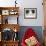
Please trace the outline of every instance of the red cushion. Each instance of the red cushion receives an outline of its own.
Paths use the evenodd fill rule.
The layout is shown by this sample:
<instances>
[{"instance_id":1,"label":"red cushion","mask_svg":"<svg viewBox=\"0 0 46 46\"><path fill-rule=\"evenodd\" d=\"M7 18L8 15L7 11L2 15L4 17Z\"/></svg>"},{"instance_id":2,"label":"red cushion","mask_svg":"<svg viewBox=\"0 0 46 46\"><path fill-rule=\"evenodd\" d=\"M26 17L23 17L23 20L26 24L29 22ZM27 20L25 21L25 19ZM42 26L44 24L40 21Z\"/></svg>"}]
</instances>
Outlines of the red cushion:
<instances>
[{"instance_id":1,"label":"red cushion","mask_svg":"<svg viewBox=\"0 0 46 46\"><path fill-rule=\"evenodd\" d=\"M22 39L22 44L21 42L22 46L26 46L25 39L29 39L27 38L34 36L36 37L37 36L33 29L32 28L28 28L25 33L24 37Z\"/></svg>"}]
</instances>

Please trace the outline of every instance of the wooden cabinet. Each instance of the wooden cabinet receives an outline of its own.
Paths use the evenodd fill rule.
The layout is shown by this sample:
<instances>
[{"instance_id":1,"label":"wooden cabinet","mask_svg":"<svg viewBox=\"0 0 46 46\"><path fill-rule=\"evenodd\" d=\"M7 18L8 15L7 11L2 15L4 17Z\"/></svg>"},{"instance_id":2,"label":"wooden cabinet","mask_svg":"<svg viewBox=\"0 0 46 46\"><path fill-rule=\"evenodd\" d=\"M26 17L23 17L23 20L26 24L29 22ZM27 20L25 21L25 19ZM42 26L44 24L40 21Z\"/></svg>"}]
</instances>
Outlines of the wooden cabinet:
<instances>
[{"instance_id":1,"label":"wooden cabinet","mask_svg":"<svg viewBox=\"0 0 46 46\"><path fill-rule=\"evenodd\" d=\"M3 43L3 46L18 46L18 41L6 41L1 43Z\"/></svg>"},{"instance_id":2,"label":"wooden cabinet","mask_svg":"<svg viewBox=\"0 0 46 46\"><path fill-rule=\"evenodd\" d=\"M46 28L44 26L44 46L46 46Z\"/></svg>"},{"instance_id":3,"label":"wooden cabinet","mask_svg":"<svg viewBox=\"0 0 46 46\"><path fill-rule=\"evenodd\" d=\"M17 33L19 31L20 27L18 22L18 17L19 17L19 7L0 7L0 32L2 33L0 35L1 35L1 38L0 39L2 40L0 41L0 46L18 46L18 41L19 41L19 39L16 40L15 38L15 33ZM8 32L14 32L14 35L12 37L10 35L11 39L7 41L7 40L5 40L3 39L2 34L5 35L3 34L4 32L6 32L6 34L9 35L7 34L7 30ZM8 20L9 19L9 17L15 17L16 19L13 18L11 19L11 18L10 18L10 21ZM14 21L15 23L13 23L11 22L11 23L9 23L10 21ZM12 38L14 38L12 39ZM12 19L13 19L13 20ZM3 33L2 32L3 32ZM17 35L17 34L16 34ZM9 37L9 36L8 37ZM13 37L14 36L14 37ZM9 39L9 38L8 38ZM15 40L14 40L15 39Z\"/></svg>"},{"instance_id":4,"label":"wooden cabinet","mask_svg":"<svg viewBox=\"0 0 46 46\"><path fill-rule=\"evenodd\" d=\"M1 40L0 45L1 46L18 46L18 42L20 41L7 41L3 42L5 41L2 42Z\"/></svg>"},{"instance_id":5,"label":"wooden cabinet","mask_svg":"<svg viewBox=\"0 0 46 46\"><path fill-rule=\"evenodd\" d=\"M43 4L44 12L44 42L45 46L46 46L46 0L43 0Z\"/></svg>"},{"instance_id":6,"label":"wooden cabinet","mask_svg":"<svg viewBox=\"0 0 46 46\"><path fill-rule=\"evenodd\" d=\"M43 0L43 5L44 17L44 27L46 27L46 0Z\"/></svg>"}]
</instances>

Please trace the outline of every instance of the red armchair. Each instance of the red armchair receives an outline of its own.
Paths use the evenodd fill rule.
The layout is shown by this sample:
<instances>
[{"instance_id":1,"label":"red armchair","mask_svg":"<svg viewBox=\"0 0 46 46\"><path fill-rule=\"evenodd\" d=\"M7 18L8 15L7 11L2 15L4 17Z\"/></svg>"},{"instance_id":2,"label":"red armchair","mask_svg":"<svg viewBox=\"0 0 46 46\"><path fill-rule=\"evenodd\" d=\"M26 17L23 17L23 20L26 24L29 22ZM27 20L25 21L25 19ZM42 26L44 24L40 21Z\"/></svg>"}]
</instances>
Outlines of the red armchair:
<instances>
[{"instance_id":1,"label":"red armchair","mask_svg":"<svg viewBox=\"0 0 46 46\"><path fill-rule=\"evenodd\" d=\"M37 46L41 46L40 42L38 41L37 36L33 29L31 28L27 29L27 31L25 33L24 37L22 39L21 46ZM33 45L34 42L36 44ZM32 41L33 40L35 41ZM30 43L30 41L31 41L31 42ZM29 45L28 44L29 42ZM31 44L31 43L32 43L33 44Z\"/></svg>"}]
</instances>

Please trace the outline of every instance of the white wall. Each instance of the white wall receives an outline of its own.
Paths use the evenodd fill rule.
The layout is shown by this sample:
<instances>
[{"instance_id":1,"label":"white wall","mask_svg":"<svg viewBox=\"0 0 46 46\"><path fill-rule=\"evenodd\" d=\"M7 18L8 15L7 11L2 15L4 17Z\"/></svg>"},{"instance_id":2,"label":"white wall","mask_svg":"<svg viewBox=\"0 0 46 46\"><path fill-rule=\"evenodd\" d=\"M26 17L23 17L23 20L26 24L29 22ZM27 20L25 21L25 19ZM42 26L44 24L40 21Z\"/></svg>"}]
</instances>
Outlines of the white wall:
<instances>
[{"instance_id":1,"label":"white wall","mask_svg":"<svg viewBox=\"0 0 46 46\"><path fill-rule=\"evenodd\" d=\"M17 0L18 4L19 8L20 6L19 12L19 16L20 14L19 19L19 24L22 26L43 26L43 11L42 0L23 0L19 1L21 0ZM24 19L24 8L37 8L37 19ZM15 6L15 5L14 1L16 0L9 0L10 1L6 0L0 0L0 6L4 7L5 5L5 7L10 6Z\"/></svg>"},{"instance_id":2,"label":"white wall","mask_svg":"<svg viewBox=\"0 0 46 46\"><path fill-rule=\"evenodd\" d=\"M42 0L24 0L24 8L37 8L37 19L24 19L24 9L20 8L22 9L20 13L22 13L20 15L22 16L20 16L21 20L19 19L22 26L24 25L25 27L25 25L28 26L43 26L43 11Z\"/></svg>"}]
</instances>

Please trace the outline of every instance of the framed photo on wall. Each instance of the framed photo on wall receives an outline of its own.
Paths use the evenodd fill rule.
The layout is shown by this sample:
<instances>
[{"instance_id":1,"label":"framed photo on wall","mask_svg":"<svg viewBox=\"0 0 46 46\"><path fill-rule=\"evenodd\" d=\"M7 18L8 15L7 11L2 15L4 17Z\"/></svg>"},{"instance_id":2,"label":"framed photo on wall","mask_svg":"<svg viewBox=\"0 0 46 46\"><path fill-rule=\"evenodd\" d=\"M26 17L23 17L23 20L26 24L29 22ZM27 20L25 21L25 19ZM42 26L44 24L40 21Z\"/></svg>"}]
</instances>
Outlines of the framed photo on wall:
<instances>
[{"instance_id":1,"label":"framed photo on wall","mask_svg":"<svg viewBox=\"0 0 46 46\"><path fill-rule=\"evenodd\" d=\"M37 17L37 8L24 8L24 18L27 19L36 19Z\"/></svg>"}]
</instances>

